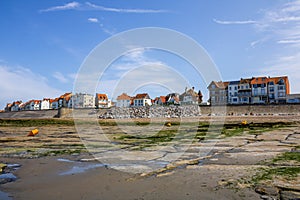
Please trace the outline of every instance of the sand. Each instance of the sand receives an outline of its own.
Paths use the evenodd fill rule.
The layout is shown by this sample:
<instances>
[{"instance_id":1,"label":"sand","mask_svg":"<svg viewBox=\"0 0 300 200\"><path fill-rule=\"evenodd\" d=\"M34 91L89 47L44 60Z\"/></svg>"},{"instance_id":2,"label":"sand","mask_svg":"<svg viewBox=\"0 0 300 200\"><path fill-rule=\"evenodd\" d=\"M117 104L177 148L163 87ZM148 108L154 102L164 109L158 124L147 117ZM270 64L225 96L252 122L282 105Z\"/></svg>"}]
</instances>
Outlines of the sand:
<instances>
[{"instance_id":1,"label":"sand","mask_svg":"<svg viewBox=\"0 0 300 200\"><path fill-rule=\"evenodd\" d=\"M93 157L86 152L70 155L50 155L35 158L23 157L8 157L2 154L0 158L0 163L19 163L22 167L12 172L18 177L17 181L0 185L0 191L4 192L9 195L11 199L21 200L28 199L33 200L64 199L68 200L85 199L135 199L139 200L148 199L237 199L261 199L261 194L256 193L253 187L241 184L238 180L250 179L261 165L263 161L269 160L281 153L289 151L300 144L300 127L297 123L295 126L262 133L258 135L249 135L249 134L226 138L219 141L209 155L199 159L199 164L186 164L189 160L194 159L200 144L193 144L185 157L181 158L174 167L166 168L162 171L154 171L143 176L139 173L127 173L108 166L103 166L99 161L93 161ZM0 129L3 137L13 137L16 141L2 144L7 148L11 148L15 145L20 148L19 140L35 148L39 146L40 142L54 144L61 140L67 142L64 144L76 144L81 141L75 137L74 127L42 127L44 134L35 139L29 140L20 135L23 127L15 128L6 127ZM261 122L263 121L271 121L270 117L242 118ZM274 121L300 121L295 117L280 120L278 116ZM242 119L233 117L228 121L237 121ZM296 185L300 183L300 177L295 180ZM82 159L91 161L82 163ZM53 130L46 134L45 130ZM62 138L66 132L67 138ZM63 141L59 147L64 146ZM59 133L62 128L64 133ZM170 156L175 152L169 152ZM87 169L82 171L79 169Z\"/></svg>"}]
</instances>

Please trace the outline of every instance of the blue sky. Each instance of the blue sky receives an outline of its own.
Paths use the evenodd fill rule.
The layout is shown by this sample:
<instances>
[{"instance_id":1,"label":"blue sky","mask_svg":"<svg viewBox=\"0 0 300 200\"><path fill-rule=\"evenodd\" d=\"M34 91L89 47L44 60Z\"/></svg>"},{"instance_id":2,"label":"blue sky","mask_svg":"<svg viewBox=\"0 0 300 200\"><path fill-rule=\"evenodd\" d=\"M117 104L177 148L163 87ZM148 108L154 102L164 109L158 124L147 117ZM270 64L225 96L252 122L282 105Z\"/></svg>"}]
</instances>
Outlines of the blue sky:
<instances>
[{"instance_id":1,"label":"blue sky","mask_svg":"<svg viewBox=\"0 0 300 200\"><path fill-rule=\"evenodd\" d=\"M299 78L300 52L300 1L276 0L226 0L222 1L212 0L197 0L177 1L171 0L157 1L135 0L125 1L121 0L66 1L51 0L47 1L21 0L0 1L0 25L1 29L0 42L0 107L4 107L5 103L20 99L24 101L46 97L55 97L67 91L72 91L76 74L85 58L97 45L113 35L133 28L150 27L159 27L172 29L180 32L194 39L207 51L219 70L223 80L236 80L242 77L249 77L263 75L272 76L289 75L292 93L300 92ZM208 98L205 83L190 70L191 66L186 62L167 52L151 50L144 50L119 59L113 63L112 67L98 88L98 92L111 92L110 84L114 81L118 81L120 72L124 72L128 63L134 64L143 62L162 63L173 68L188 79L190 84L204 93L206 99ZM155 89L148 91L153 98L160 93ZM137 90L142 92L143 88Z\"/></svg>"}]
</instances>

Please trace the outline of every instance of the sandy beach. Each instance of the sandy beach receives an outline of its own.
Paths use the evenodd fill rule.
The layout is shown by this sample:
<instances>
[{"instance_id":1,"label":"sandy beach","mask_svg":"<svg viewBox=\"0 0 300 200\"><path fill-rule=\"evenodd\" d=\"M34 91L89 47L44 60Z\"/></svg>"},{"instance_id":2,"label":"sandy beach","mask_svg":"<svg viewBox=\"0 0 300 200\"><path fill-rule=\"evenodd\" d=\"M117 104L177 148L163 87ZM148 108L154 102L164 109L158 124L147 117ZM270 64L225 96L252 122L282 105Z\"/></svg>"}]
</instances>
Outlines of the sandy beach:
<instances>
[{"instance_id":1,"label":"sandy beach","mask_svg":"<svg viewBox=\"0 0 300 200\"><path fill-rule=\"evenodd\" d=\"M116 149L109 154L100 152L96 155L102 158L113 157L123 160L129 159L131 164L120 167L115 163L107 164L99 162L91 152L85 151L73 125L25 125L18 127L7 125L1 127L1 144L4 148L1 152L0 162L8 164L20 164L21 168L9 170L16 176L18 180L0 185L1 194L4 199L87 199L247 199L253 199L280 198L287 190L291 192L286 195L299 195L300 183L299 174L291 179L282 177L256 183L252 182L255 175L260 169L269 167L273 158L286 152L298 151L300 140L300 127L295 116L283 120L277 119L271 120L280 122L284 121L293 123L284 125L272 124L272 128L243 129L241 133L234 135L240 128L232 128L232 123L236 123L240 118L228 118L226 122L231 124L224 136L222 135L209 153L203 156L201 152L204 147L202 142L189 143L189 148L185 150L184 154L172 160L172 156L177 155L177 150L187 144L187 138L183 138L180 143L167 140L162 140L154 144L151 136L141 143L137 143L137 138L124 138L114 125L103 126L109 132L108 136L115 139L113 144L128 150L129 154L122 155ZM160 166L150 171L144 171L138 164L140 160L150 155L159 157L149 161ZM37 126L41 132L38 136L31 138L26 137L23 133ZM265 117L248 119L255 123L268 122L272 119ZM173 149L163 150L164 156L160 157L160 151L157 147L167 145L172 145ZM292 161L292 166L299 167L299 161ZM176 125L163 129L169 133ZM280 166L286 166L288 161L274 164ZM190 130L190 123L183 128ZM266 192L260 192L260 186ZM143 146L146 140L148 146ZM188 123L194 121L190 119ZM286 197L281 199L290 199Z\"/></svg>"}]
</instances>

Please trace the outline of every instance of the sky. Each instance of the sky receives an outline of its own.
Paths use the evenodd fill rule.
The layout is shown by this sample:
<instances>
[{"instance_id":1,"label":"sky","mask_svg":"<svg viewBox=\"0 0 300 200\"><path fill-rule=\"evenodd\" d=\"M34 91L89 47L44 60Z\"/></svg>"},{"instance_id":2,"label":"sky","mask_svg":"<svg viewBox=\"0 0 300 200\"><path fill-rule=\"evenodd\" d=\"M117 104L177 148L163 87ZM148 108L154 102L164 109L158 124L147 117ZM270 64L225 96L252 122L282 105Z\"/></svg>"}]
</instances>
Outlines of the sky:
<instances>
[{"instance_id":1,"label":"sky","mask_svg":"<svg viewBox=\"0 0 300 200\"><path fill-rule=\"evenodd\" d=\"M105 0L82 1L48 0L41 1L29 0L11 0L9 1L0 1L0 25L1 29L0 40L0 108L4 107L6 103L18 100L27 101L31 99L54 98L62 94L73 90L75 81L81 66L95 47L115 35L131 29L147 27L156 27L165 28L177 31L193 39L207 52L220 74L222 80L226 81L257 76L281 76L285 75L289 77L292 93L300 93L300 0L226 0L222 1L212 0L192 0L180 1L168 0L160 1L132 0L128 1L118 0L111 1ZM95 87L95 92L108 94L113 100L122 90L116 90L116 86L127 78L131 80L140 73L139 66L155 69L163 74L171 70L176 74L166 87L155 83L158 76L152 70L147 71L147 75L154 80L152 84L138 84L133 91L124 91L133 95L139 92L148 92L152 98L177 89L182 93L185 87L193 86L204 94L204 100L208 99L206 86L208 85L200 74L195 72L191 64L179 56L166 51L155 49L137 49L119 57L108 66ZM170 90L169 86L175 84L179 86ZM181 76L185 82L178 83ZM165 80L167 76L159 76Z\"/></svg>"}]
</instances>

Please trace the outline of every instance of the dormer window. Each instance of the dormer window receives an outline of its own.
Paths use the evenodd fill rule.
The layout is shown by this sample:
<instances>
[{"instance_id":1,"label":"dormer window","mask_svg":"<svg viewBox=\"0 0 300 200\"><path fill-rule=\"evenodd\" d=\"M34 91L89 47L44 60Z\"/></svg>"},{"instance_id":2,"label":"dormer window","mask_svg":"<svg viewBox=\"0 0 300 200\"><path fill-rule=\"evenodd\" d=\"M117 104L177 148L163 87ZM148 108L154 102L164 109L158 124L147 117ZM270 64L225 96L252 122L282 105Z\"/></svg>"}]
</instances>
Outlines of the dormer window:
<instances>
[{"instance_id":1,"label":"dormer window","mask_svg":"<svg viewBox=\"0 0 300 200\"><path fill-rule=\"evenodd\" d=\"M284 85L284 83L283 79L280 79L278 82L279 85Z\"/></svg>"}]
</instances>

